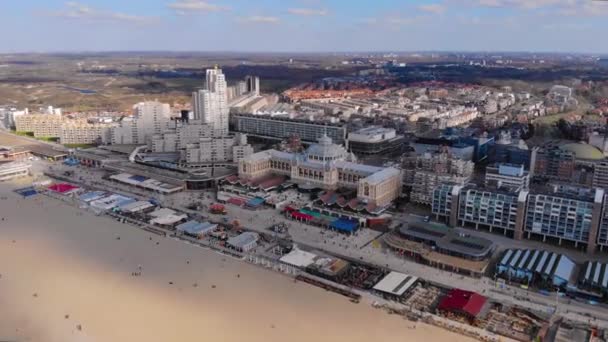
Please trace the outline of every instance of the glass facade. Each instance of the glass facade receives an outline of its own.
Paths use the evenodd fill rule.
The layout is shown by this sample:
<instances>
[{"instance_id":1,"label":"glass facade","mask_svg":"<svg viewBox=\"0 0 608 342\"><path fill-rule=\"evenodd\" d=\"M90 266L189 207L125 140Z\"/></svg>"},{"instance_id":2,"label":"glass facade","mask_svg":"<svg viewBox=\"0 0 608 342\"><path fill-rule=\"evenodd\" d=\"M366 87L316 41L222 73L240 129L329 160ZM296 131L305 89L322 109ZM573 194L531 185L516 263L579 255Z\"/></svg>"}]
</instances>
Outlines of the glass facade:
<instances>
[{"instance_id":1,"label":"glass facade","mask_svg":"<svg viewBox=\"0 0 608 342\"><path fill-rule=\"evenodd\" d=\"M525 224L525 230L529 232L571 240L577 242L587 242L589 237L589 233L591 226L593 211L593 202L541 194L530 194L528 200Z\"/></svg>"}]
</instances>

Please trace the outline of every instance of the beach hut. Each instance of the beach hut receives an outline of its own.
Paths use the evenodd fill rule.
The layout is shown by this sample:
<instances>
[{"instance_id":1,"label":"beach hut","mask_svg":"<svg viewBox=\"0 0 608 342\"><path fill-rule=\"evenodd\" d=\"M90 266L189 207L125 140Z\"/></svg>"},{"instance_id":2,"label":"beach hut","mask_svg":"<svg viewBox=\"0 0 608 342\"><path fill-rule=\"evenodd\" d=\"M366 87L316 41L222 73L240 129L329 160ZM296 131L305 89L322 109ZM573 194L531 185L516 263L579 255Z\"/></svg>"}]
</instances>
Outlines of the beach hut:
<instances>
[{"instance_id":1,"label":"beach hut","mask_svg":"<svg viewBox=\"0 0 608 342\"><path fill-rule=\"evenodd\" d=\"M144 212L149 209L154 208L154 205L148 201L135 201L133 202L124 204L119 206L119 210L122 212L129 213L133 213Z\"/></svg>"},{"instance_id":2,"label":"beach hut","mask_svg":"<svg viewBox=\"0 0 608 342\"><path fill-rule=\"evenodd\" d=\"M251 250L257 246L257 242L259 239L259 235L254 232L245 232L237 236L229 238L227 241L228 246L238 251L243 252L247 252Z\"/></svg>"},{"instance_id":3,"label":"beach hut","mask_svg":"<svg viewBox=\"0 0 608 342\"><path fill-rule=\"evenodd\" d=\"M217 224L206 222L199 222L195 220L191 220L176 226L176 230L181 232L187 235L195 237L200 239L209 234L217 230Z\"/></svg>"},{"instance_id":4,"label":"beach hut","mask_svg":"<svg viewBox=\"0 0 608 342\"><path fill-rule=\"evenodd\" d=\"M80 201L88 203L98 199L103 198L106 194L105 192L101 191L94 191L90 192L87 192L78 197Z\"/></svg>"}]
</instances>

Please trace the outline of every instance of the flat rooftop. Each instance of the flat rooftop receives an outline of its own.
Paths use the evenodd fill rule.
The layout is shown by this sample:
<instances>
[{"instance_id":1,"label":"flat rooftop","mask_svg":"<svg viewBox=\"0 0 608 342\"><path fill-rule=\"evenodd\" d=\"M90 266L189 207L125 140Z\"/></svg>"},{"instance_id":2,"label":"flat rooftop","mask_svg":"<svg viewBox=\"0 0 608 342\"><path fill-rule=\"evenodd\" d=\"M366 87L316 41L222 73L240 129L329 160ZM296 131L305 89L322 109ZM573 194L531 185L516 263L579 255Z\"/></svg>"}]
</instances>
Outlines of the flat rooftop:
<instances>
[{"instance_id":1,"label":"flat rooftop","mask_svg":"<svg viewBox=\"0 0 608 342\"><path fill-rule=\"evenodd\" d=\"M62 147L34 141L33 138L28 138L22 137L6 132L0 132L0 146L12 147L16 151L29 151L40 156L53 158L65 156L67 155L67 151Z\"/></svg>"},{"instance_id":2,"label":"flat rooftop","mask_svg":"<svg viewBox=\"0 0 608 342\"><path fill-rule=\"evenodd\" d=\"M402 237L397 234L389 234L384 236L384 242L391 247L397 249L413 253L420 256L424 260L429 263L445 265L462 270L465 270L479 274L484 273L489 264L489 259L478 261L470 260L437 252L433 250L421 243L409 240Z\"/></svg>"},{"instance_id":3,"label":"flat rooftop","mask_svg":"<svg viewBox=\"0 0 608 342\"><path fill-rule=\"evenodd\" d=\"M468 232L460 229L452 228L442 224L430 222L411 222L407 225L402 226L399 230L399 234L406 238L413 238L430 242L442 250L478 258L482 258L488 255L494 247L494 242L488 239L472 235Z\"/></svg>"},{"instance_id":4,"label":"flat rooftop","mask_svg":"<svg viewBox=\"0 0 608 342\"><path fill-rule=\"evenodd\" d=\"M401 296L410 288L415 284L419 277L412 276L405 274L393 271L387 275L379 282L372 289L382 292L397 296Z\"/></svg>"}]
</instances>

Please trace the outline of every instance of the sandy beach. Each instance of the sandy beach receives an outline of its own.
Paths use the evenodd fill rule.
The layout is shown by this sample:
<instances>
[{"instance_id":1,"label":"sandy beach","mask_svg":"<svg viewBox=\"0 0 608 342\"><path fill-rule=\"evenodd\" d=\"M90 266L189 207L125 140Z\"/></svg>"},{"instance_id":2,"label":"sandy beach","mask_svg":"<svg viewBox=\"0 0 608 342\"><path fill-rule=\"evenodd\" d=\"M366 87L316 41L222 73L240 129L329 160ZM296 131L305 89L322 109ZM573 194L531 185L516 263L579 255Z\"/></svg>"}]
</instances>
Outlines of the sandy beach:
<instances>
[{"instance_id":1,"label":"sandy beach","mask_svg":"<svg viewBox=\"0 0 608 342\"><path fill-rule=\"evenodd\" d=\"M55 342L80 341L294 341L470 341L474 340L437 328L419 323L412 329L413 324L399 317L374 309L366 303L355 304L340 296L305 284L295 283L292 279L180 241L160 237L104 217L100 217L42 195L24 200L11 190L17 186L11 182L0 185L0 210L0 271L0 340ZM132 276L132 272L141 272L141 276Z\"/></svg>"}]
</instances>

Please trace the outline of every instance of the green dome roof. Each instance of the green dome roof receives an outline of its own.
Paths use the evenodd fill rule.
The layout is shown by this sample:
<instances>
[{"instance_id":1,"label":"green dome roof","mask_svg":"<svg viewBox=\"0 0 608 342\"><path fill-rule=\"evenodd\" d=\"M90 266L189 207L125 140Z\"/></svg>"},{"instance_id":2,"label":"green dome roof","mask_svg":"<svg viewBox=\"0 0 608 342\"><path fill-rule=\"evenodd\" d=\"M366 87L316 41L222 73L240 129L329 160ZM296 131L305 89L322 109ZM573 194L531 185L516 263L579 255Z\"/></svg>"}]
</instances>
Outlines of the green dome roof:
<instances>
[{"instance_id":1,"label":"green dome roof","mask_svg":"<svg viewBox=\"0 0 608 342\"><path fill-rule=\"evenodd\" d=\"M559 146L562 150L567 151L574 153L577 159L598 160L604 159L604 155L600 150L593 146L587 144L577 143L570 143Z\"/></svg>"}]
</instances>

